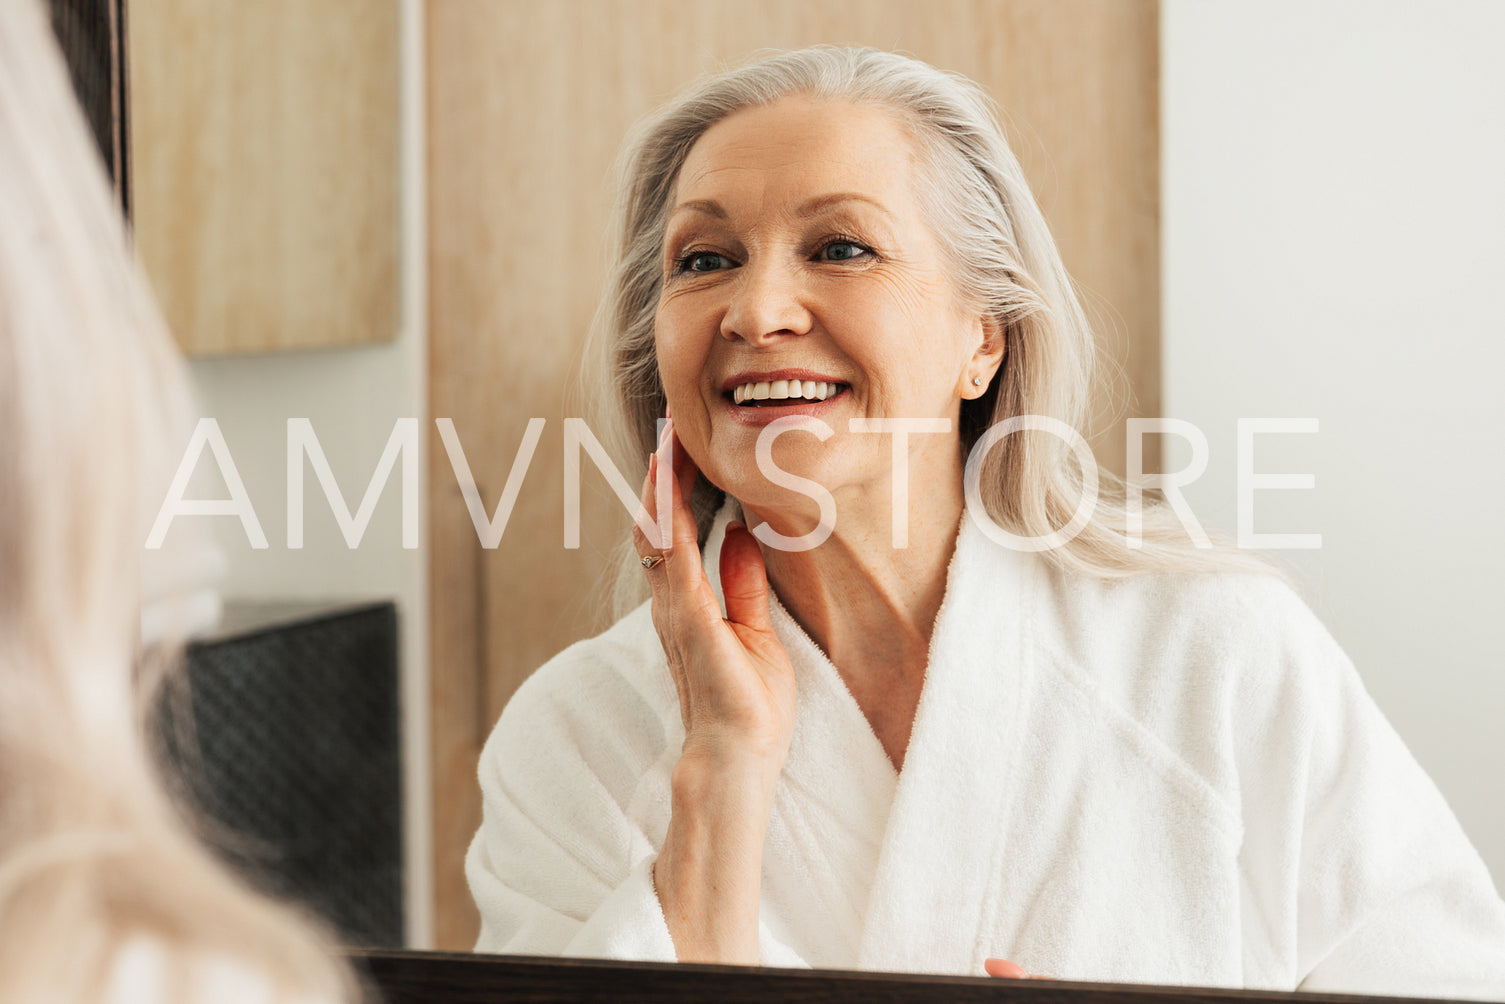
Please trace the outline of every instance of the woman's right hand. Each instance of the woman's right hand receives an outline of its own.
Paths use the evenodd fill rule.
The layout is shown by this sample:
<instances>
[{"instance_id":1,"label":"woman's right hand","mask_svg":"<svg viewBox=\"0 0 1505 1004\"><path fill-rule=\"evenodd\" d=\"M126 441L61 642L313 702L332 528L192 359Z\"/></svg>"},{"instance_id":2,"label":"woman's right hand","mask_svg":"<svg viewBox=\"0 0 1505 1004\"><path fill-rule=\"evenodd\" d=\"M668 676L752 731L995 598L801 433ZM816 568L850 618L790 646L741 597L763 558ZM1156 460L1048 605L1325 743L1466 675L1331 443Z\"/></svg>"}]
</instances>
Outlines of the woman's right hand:
<instances>
[{"instance_id":1,"label":"woman's right hand","mask_svg":"<svg viewBox=\"0 0 1505 1004\"><path fill-rule=\"evenodd\" d=\"M687 501L699 469L677 444L671 419L651 463L643 498L649 514L657 514L658 466L671 465L668 547L660 547L635 528L634 541L640 556L664 558L646 571L652 588L652 617L676 687L686 738L671 784L671 818L653 873L655 888L679 961L736 964L759 964L758 922L763 849L778 777L788 753L795 717L795 681L790 659L771 628L767 574L757 542L742 524L730 524L721 551L720 568L726 612L724 617L701 562L696 526Z\"/></svg>"},{"instance_id":2,"label":"woman's right hand","mask_svg":"<svg viewBox=\"0 0 1505 1004\"><path fill-rule=\"evenodd\" d=\"M1001 978L1043 980L1054 981L1054 977L1042 976L1029 973L1021 966L1011 961L997 958L990 957L985 959L984 964L985 973L989 976Z\"/></svg>"},{"instance_id":3,"label":"woman's right hand","mask_svg":"<svg viewBox=\"0 0 1505 1004\"><path fill-rule=\"evenodd\" d=\"M761 765L773 779L782 768L792 736L795 713L795 679L789 658L773 631L769 611L769 589L765 565L755 537L739 522L729 523L720 554L720 573L726 610L724 618L704 568L688 499L698 473L697 465L679 445L671 417L650 464L642 499L649 515L657 514L658 465L672 463L669 547L660 549L635 525L634 542L641 557L660 555L665 559L646 572L652 591L652 617L676 686L686 737L683 757L702 760L713 769L721 764Z\"/></svg>"}]
</instances>

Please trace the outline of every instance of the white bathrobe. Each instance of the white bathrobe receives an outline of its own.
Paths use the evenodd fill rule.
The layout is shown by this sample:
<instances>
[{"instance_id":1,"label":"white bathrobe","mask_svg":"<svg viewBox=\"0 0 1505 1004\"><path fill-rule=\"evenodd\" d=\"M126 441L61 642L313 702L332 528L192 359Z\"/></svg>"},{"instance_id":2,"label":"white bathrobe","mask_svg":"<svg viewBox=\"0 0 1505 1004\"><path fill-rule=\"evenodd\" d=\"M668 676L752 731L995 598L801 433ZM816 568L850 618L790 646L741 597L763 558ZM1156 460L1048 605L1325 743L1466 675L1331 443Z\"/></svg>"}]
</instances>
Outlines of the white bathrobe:
<instances>
[{"instance_id":1,"label":"white bathrobe","mask_svg":"<svg viewBox=\"0 0 1505 1004\"><path fill-rule=\"evenodd\" d=\"M1111 583L1055 570L1038 557L1001 548L965 518L933 637L926 678L902 772L897 774L835 667L775 600L772 622L797 671L798 717L767 833L759 935L765 964L982 975L985 957L1009 958L1032 972L1070 979L1505 998L1505 906L1451 811L1366 693L1349 661L1305 605L1275 577L1250 575L1142 575ZM599 637L571 646L528 680L509 704L481 756L484 822L467 855L467 874L483 920L478 951L672 961L676 957L650 877L670 816L670 775L684 740L675 691L646 604ZM706 548L707 569L715 569L728 512L720 514Z\"/></svg>"}]
</instances>

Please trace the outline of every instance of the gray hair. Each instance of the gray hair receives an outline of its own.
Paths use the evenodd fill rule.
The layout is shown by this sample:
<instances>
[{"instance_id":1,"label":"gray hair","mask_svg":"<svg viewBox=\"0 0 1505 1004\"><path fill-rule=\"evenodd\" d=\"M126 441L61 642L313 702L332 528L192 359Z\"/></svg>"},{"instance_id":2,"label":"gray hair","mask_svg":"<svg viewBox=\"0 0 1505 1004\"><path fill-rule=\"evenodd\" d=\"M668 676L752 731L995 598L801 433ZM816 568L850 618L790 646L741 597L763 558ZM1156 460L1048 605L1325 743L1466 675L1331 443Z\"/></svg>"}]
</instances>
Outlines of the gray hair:
<instances>
[{"instance_id":1,"label":"gray hair","mask_svg":"<svg viewBox=\"0 0 1505 1004\"><path fill-rule=\"evenodd\" d=\"M594 362L612 390L598 396L612 413L604 416L620 464L639 471L656 442L656 423L666 406L654 350L654 320L660 294L662 243L676 181L690 150L711 126L742 109L765 106L792 95L876 105L894 111L915 142L921 165L920 199L964 298L999 321L1007 351L998 377L981 398L962 402L959 429L962 448L969 451L990 426L1015 415L1047 416L1080 431L1086 416L1096 350L1093 335L1048 227L999 124L994 103L973 81L902 55L871 49L821 46L777 54L701 81L634 128L618 164L618 189L606 290L593 326ZM980 494L988 515L999 527L1022 537L1041 537L1069 523L1091 475L1075 464L1068 443L1044 431L1023 431L1007 436L989 451L981 470ZM1197 552L1172 514L1152 505L1145 511L1143 548L1129 550L1124 539L1123 485L1110 473L1096 471L1101 494L1093 517L1074 539L1046 554L1056 564L1110 577L1154 568L1266 567L1239 554ZM693 502L703 530L721 495L702 479ZM624 602L641 593L641 574L620 578Z\"/></svg>"},{"instance_id":2,"label":"gray hair","mask_svg":"<svg viewBox=\"0 0 1505 1004\"><path fill-rule=\"evenodd\" d=\"M193 838L154 770L132 692L149 699L152 667L136 662L140 615L140 561L148 516L163 496L192 414L187 374L133 257L120 213L77 104L41 2L0 0L0 542L0 819L0 999L8 1001L100 1000L130 946L148 942L164 965L163 1001L185 1001L197 991L187 977L217 958L265 985L268 999L354 999L357 984L309 923L247 889Z\"/></svg>"}]
</instances>

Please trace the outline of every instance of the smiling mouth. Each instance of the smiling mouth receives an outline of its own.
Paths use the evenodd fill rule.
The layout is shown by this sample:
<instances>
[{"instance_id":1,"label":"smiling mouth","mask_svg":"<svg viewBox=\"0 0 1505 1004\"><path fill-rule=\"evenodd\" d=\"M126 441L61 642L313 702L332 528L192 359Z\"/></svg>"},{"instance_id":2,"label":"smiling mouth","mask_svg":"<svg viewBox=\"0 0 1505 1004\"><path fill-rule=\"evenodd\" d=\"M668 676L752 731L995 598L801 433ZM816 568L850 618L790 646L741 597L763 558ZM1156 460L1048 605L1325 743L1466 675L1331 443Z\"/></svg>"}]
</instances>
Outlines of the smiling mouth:
<instances>
[{"instance_id":1,"label":"smiling mouth","mask_svg":"<svg viewBox=\"0 0 1505 1004\"><path fill-rule=\"evenodd\" d=\"M733 388L729 395L735 405L747 407L764 407L786 405L795 403L824 401L841 393L848 385L843 383L793 380L777 380L746 383Z\"/></svg>"}]
</instances>

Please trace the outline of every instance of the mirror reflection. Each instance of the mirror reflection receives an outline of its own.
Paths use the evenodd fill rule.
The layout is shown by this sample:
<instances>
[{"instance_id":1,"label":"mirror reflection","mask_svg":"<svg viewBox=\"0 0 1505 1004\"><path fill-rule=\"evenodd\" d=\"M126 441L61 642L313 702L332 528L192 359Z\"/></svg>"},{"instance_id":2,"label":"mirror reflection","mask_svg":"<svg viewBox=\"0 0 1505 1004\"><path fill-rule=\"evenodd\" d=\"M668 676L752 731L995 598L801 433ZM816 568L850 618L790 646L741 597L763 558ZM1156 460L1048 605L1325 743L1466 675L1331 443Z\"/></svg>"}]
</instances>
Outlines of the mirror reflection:
<instances>
[{"instance_id":1,"label":"mirror reflection","mask_svg":"<svg viewBox=\"0 0 1505 1004\"><path fill-rule=\"evenodd\" d=\"M138 74L162 73L159 128L189 123L198 150L134 137L141 250L180 340L190 312L229 340L191 363L204 417L164 540L197 523L213 536L230 617L202 642L232 664L250 637L295 685L313 664L354 666L331 705L373 699L382 753L349 741L315 755L336 774L383 762L363 801L396 839L380 871L400 914L371 939L478 950L1371 992L1503 996L1505 921L1492 878L1505 864L1490 718L1505 707L1485 641L1493 472L1480 459L1493 402L1476 358L1498 309L1480 295L1498 250L1467 225L1499 190L1480 122L1500 81L1478 46L1499 18L1478 10L1404 38L1404 10L1243 11L1181 3L829 12L436 2L377 7L332 61L329 28L280 20L170 32ZM323 636L294 656L279 632L337 620L385 601L379 650ZM287 332L341 327L377 344L288 352ZM287 217L256 216L265 244L227 215L258 196ZM250 38L283 61L238 63L215 46ZM748 66L686 102L686 85L727 65ZM215 519L195 520L185 505L211 496L236 503ZM1392 246L1443 249L1396 270ZM311 154L320 138L354 157L343 167ZM1139 503L1121 479L1160 472ZM324 837L299 815L288 832L312 845ZM799 54L757 62L760 46Z\"/></svg>"},{"instance_id":2,"label":"mirror reflection","mask_svg":"<svg viewBox=\"0 0 1505 1004\"><path fill-rule=\"evenodd\" d=\"M864 48L806 48L764 58L703 81L639 125L622 157L595 342L604 358L587 390L642 483L642 511L616 587L625 605L652 594L607 631L552 658L515 693L480 756L484 819L465 861L486 951L1290 989L1489 995L1505 966L1505 907L1463 830L1320 621L1256 549L1304 546L1314 535L1253 534L1218 547L1174 495L1152 505L1098 466L1077 430L1091 398L1092 335L1045 222L980 88L911 58ZM1317 432L1317 420L1245 421L1242 435Z\"/></svg>"}]
</instances>

